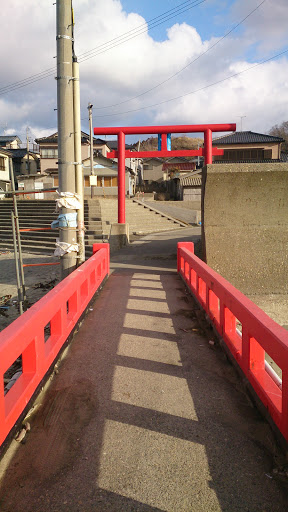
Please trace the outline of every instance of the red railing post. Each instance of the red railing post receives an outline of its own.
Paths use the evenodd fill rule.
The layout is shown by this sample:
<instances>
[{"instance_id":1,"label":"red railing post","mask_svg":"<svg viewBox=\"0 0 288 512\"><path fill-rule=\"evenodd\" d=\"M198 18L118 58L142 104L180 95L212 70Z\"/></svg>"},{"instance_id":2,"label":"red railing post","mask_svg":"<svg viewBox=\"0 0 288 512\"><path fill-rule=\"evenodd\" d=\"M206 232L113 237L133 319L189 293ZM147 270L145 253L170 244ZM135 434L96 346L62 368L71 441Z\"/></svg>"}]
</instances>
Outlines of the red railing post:
<instances>
[{"instance_id":1,"label":"red railing post","mask_svg":"<svg viewBox=\"0 0 288 512\"><path fill-rule=\"evenodd\" d=\"M118 134L118 224L125 224L125 134L122 130Z\"/></svg>"},{"instance_id":2,"label":"red railing post","mask_svg":"<svg viewBox=\"0 0 288 512\"><path fill-rule=\"evenodd\" d=\"M106 259L105 270L108 276L110 272L110 244L106 243L97 243L93 244L93 255L101 249L105 249L106 251Z\"/></svg>"},{"instance_id":3,"label":"red railing post","mask_svg":"<svg viewBox=\"0 0 288 512\"><path fill-rule=\"evenodd\" d=\"M181 268L180 248L185 248L189 250L190 252L194 254L194 243L192 242L178 242L177 247L177 271L180 272Z\"/></svg>"},{"instance_id":4,"label":"red railing post","mask_svg":"<svg viewBox=\"0 0 288 512\"><path fill-rule=\"evenodd\" d=\"M204 151L205 165L212 164L212 130L210 129L206 129L204 132Z\"/></svg>"}]
</instances>

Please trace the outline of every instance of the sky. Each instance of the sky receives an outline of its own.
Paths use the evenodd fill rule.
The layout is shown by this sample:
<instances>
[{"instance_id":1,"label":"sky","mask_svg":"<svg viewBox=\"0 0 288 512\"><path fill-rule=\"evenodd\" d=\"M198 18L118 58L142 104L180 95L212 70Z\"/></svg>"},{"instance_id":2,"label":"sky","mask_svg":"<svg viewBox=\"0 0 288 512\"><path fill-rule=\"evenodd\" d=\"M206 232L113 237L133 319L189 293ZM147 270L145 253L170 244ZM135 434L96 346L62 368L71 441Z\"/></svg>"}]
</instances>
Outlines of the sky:
<instances>
[{"instance_id":1,"label":"sky","mask_svg":"<svg viewBox=\"0 0 288 512\"><path fill-rule=\"evenodd\" d=\"M75 19L75 49L80 65L82 130L88 131L88 102L93 103L93 126L100 126L218 123L237 123L237 129L241 129L267 133L272 126L288 120L285 106L288 102L288 49L287 32L288 0L129 0L73 0ZM27 126L31 138L49 135L57 130L56 56L56 10L52 0L10 0L1 6L0 103L0 134L17 134L24 141ZM18 87L28 78L26 87Z\"/></svg>"}]
</instances>

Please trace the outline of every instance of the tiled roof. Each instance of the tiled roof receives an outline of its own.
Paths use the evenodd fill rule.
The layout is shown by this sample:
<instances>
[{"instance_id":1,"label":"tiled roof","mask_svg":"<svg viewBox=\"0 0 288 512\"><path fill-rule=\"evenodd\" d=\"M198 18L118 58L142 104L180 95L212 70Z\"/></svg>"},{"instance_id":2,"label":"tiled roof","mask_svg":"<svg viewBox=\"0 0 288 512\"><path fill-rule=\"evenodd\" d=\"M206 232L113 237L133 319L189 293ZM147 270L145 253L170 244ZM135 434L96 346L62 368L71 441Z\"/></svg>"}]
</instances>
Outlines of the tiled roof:
<instances>
[{"instance_id":1,"label":"tiled roof","mask_svg":"<svg viewBox=\"0 0 288 512\"><path fill-rule=\"evenodd\" d=\"M25 148L21 149L9 149L10 152L14 158L23 158L27 153L27 149ZM37 153L29 151L29 155L33 157L34 155L37 156Z\"/></svg>"},{"instance_id":2,"label":"tiled roof","mask_svg":"<svg viewBox=\"0 0 288 512\"><path fill-rule=\"evenodd\" d=\"M10 157L12 156L12 151L10 149L8 150L5 148L0 146L0 153L3 154L4 154Z\"/></svg>"},{"instance_id":3,"label":"tiled roof","mask_svg":"<svg viewBox=\"0 0 288 512\"><path fill-rule=\"evenodd\" d=\"M224 136L213 139L212 145L215 146L222 144L249 144L262 143L260 144L267 143L279 143L284 142L284 139L264 134L262 134L250 131L245 131L241 132L235 132L229 135Z\"/></svg>"},{"instance_id":4,"label":"tiled roof","mask_svg":"<svg viewBox=\"0 0 288 512\"><path fill-rule=\"evenodd\" d=\"M185 162L181 163L164 163L163 166L163 171L168 170L182 170L180 171L189 170L194 170L196 166L196 163L194 162Z\"/></svg>"},{"instance_id":5,"label":"tiled roof","mask_svg":"<svg viewBox=\"0 0 288 512\"><path fill-rule=\"evenodd\" d=\"M108 140L106 143L109 148L113 151L114 150L118 150L118 140ZM134 145L125 144L125 149L128 150L132 150L134 149Z\"/></svg>"},{"instance_id":6,"label":"tiled roof","mask_svg":"<svg viewBox=\"0 0 288 512\"><path fill-rule=\"evenodd\" d=\"M41 138L35 139L35 141L37 144L46 143L57 143L58 141L58 132L55 132L55 133L47 137L43 137ZM81 141L84 142L89 142L90 138L90 136L86 133L82 131L81 132ZM101 139L93 137L93 142L97 144L105 144L105 141Z\"/></svg>"},{"instance_id":7,"label":"tiled roof","mask_svg":"<svg viewBox=\"0 0 288 512\"><path fill-rule=\"evenodd\" d=\"M14 142L12 141L17 140L18 143L22 143L21 142L20 138L16 135L11 135L9 136L0 136L0 145L5 144L10 142Z\"/></svg>"}]
</instances>

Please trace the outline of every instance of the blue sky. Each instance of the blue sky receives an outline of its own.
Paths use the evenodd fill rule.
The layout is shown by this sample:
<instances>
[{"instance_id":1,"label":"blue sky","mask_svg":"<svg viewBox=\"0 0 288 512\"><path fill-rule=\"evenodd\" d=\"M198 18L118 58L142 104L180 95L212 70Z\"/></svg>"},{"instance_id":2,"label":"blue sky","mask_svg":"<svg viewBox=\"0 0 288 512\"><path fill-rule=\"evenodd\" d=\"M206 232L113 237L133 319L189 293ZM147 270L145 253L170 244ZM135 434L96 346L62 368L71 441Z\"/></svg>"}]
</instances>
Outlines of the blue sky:
<instances>
[{"instance_id":1,"label":"blue sky","mask_svg":"<svg viewBox=\"0 0 288 512\"><path fill-rule=\"evenodd\" d=\"M174 17L166 23L160 25L151 30L151 34L157 41L163 41L166 37L167 26L176 23L181 23L185 22L196 27L202 38L209 38L213 35L218 36L222 34L223 25L231 6L234 2L230 0L207 0L197 6L187 10L181 14ZM189 4L179 0L145 0L123 0L122 3L124 9L128 12L136 12L143 16L147 21L164 13L169 10L177 7L182 4L184 10ZM173 11L169 14L173 15Z\"/></svg>"}]
</instances>

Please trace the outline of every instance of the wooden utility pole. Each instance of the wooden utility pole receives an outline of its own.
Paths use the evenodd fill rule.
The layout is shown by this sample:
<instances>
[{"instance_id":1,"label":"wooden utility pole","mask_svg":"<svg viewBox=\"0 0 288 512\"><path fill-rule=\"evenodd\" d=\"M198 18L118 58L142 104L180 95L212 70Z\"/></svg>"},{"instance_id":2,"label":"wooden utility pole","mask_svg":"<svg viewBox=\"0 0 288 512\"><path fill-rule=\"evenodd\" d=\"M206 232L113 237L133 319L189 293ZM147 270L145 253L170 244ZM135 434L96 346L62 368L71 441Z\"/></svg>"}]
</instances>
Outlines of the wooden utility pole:
<instances>
[{"instance_id":1,"label":"wooden utility pole","mask_svg":"<svg viewBox=\"0 0 288 512\"><path fill-rule=\"evenodd\" d=\"M93 175L94 175L93 159L93 136L92 117L92 111L93 105L90 103L89 102L87 109L88 107L89 117L89 123L90 141L90 174Z\"/></svg>"},{"instance_id":2,"label":"wooden utility pole","mask_svg":"<svg viewBox=\"0 0 288 512\"><path fill-rule=\"evenodd\" d=\"M92 111L93 105L90 103L88 103L89 121L90 142L90 174L91 176L95 174L94 172L94 168L93 163L94 165L93 142L93 135L92 116ZM93 185L90 185L91 189L91 199L93 196Z\"/></svg>"},{"instance_id":3,"label":"wooden utility pole","mask_svg":"<svg viewBox=\"0 0 288 512\"><path fill-rule=\"evenodd\" d=\"M73 65L74 87L73 91L74 109L74 136L75 152L76 172L76 191L80 198L81 206L78 211L77 222L78 228L77 235L77 239L79 246L79 255L78 264L85 262L85 237L84 214L84 192L83 173L81 151L81 128L80 105L80 94L79 71L79 65L75 56L73 58Z\"/></svg>"},{"instance_id":4,"label":"wooden utility pole","mask_svg":"<svg viewBox=\"0 0 288 512\"><path fill-rule=\"evenodd\" d=\"M26 130L26 138L27 154L27 167L28 173L26 174L30 174L29 163L29 127L27 127Z\"/></svg>"},{"instance_id":5,"label":"wooden utility pole","mask_svg":"<svg viewBox=\"0 0 288 512\"><path fill-rule=\"evenodd\" d=\"M75 171L74 148L74 131L73 108L73 72L72 67L73 41L72 0L56 0L56 8L57 30L56 38L57 42L57 103L58 125L58 163L59 185L60 192L67 193L65 192L75 193ZM66 252L61 258L61 274L62 280L76 268L77 254L76 250L71 252ZM68 247L77 242L76 233L76 228L69 227L60 228L59 234L60 242L66 242ZM75 213L74 209L62 207L61 214Z\"/></svg>"}]
</instances>

